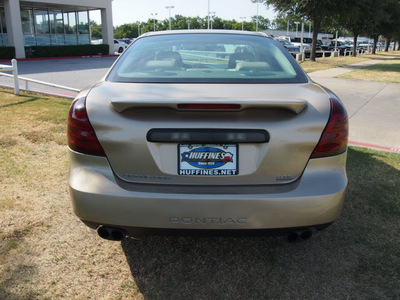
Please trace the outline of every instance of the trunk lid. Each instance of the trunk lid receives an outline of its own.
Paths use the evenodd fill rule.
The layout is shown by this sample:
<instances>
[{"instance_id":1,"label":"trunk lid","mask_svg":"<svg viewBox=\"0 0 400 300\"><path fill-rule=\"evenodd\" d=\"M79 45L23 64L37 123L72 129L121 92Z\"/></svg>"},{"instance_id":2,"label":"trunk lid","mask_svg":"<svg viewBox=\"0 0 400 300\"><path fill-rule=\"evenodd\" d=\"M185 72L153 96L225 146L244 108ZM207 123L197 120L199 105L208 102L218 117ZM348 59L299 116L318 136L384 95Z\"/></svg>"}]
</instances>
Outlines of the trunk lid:
<instances>
[{"instance_id":1,"label":"trunk lid","mask_svg":"<svg viewBox=\"0 0 400 300\"><path fill-rule=\"evenodd\" d=\"M329 97L321 87L313 83L293 84L157 84L101 82L90 91L86 102L89 119L104 150L115 175L126 182L177 185L243 185L282 184L292 182L300 176L307 164L310 156L320 138L330 114L330 104ZM185 173L181 171L188 168L188 163L196 170L234 168L236 172L204 172L212 175L198 175L202 172ZM204 167L205 161L212 161L217 157L225 159L225 163L222 167L214 165L208 168ZM196 162L185 160L185 156L197 157ZM257 139L267 135L267 139L261 141Z\"/></svg>"}]
</instances>

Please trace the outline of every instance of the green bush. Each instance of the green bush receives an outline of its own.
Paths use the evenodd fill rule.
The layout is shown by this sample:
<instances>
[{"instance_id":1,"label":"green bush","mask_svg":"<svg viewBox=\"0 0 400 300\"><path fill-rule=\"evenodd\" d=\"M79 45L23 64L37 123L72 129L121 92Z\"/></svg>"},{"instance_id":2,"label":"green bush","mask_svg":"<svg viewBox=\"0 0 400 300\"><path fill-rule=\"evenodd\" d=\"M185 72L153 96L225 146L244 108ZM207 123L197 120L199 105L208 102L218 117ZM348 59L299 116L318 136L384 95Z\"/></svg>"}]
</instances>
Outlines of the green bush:
<instances>
[{"instance_id":1,"label":"green bush","mask_svg":"<svg viewBox=\"0 0 400 300\"><path fill-rule=\"evenodd\" d=\"M1 46L0 49L0 59L11 59L15 58L15 47L9 46Z\"/></svg>"},{"instance_id":2,"label":"green bush","mask_svg":"<svg viewBox=\"0 0 400 300\"><path fill-rule=\"evenodd\" d=\"M101 55L109 54L109 45L105 44L98 45L76 45L54 46L35 46L25 47L26 57L28 58L51 57L79 56L83 56L94 55L103 54Z\"/></svg>"}]
</instances>

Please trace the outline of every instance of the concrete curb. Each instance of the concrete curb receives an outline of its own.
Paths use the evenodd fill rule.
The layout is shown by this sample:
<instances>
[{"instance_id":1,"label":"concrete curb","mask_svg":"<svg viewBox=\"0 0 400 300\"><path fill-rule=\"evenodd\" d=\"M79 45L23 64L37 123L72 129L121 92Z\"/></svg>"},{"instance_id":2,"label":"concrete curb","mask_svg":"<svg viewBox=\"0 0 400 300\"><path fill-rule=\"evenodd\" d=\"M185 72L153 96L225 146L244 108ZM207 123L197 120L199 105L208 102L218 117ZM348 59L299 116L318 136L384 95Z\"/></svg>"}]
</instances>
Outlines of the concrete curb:
<instances>
[{"instance_id":1,"label":"concrete curb","mask_svg":"<svg viewBox=\"0 0 400 300\"><path fill-rule=\"evenodd\" d=\"M365 143L350 141L347 143L351 146L356 146L365 148L369 148L371 149L387 151L396 153L400 153L400 149L391 147L388 147L376 145Z\"/></svg>"}]
</instances>

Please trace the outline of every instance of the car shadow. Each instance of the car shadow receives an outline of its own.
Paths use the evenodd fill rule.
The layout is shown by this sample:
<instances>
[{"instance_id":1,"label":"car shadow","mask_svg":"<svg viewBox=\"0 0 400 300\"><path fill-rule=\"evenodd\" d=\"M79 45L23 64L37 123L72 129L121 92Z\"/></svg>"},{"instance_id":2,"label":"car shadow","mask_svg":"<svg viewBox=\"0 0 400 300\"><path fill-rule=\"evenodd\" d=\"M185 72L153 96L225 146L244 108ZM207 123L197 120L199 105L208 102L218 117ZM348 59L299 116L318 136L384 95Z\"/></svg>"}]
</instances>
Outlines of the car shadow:
<instances>
[{"instance_id":1,"label":"car shadow","mask_svg":"<svg viewBox=\"0 0 400 300\"><path fill-rule=\"evenodd\" d=\"M400 262L398 233L400 229L398 198L393 198L394 180L388 185L387 178L400 178L399 170L381 161L379 155L373 152L350 148L348 164L349 186L342 217L326 230L319 232L306 242L290 244L284 238L275 236L237 237L178 237L174 236L129 238L123 241L122 246L133 277L139 290L146 299L307 299L314 298L331 299L348 297L353 298L396 298L400 293L398 282L400 275Z\"/></svg>"}]
</instances>

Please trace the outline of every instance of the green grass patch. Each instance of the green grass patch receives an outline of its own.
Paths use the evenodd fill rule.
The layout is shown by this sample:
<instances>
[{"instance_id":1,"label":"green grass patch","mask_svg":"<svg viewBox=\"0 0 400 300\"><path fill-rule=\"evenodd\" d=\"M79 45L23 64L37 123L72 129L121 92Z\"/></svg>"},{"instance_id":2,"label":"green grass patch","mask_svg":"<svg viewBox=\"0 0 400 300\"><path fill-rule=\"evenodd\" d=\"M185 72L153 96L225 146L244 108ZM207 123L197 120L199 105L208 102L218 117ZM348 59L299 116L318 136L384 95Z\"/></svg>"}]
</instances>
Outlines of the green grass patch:
<instances>
[{"instance_id":1,"label":"green grass patch","mask_svg":"<svg viewBox=\"0 0 400 300\"><path fill-rule=\"evenodd\" d=\"M380 218L400 218L400 155L396 153L381 152L362 148L350 148L349 170L348 171L350 180L349 183L349 196L362 200L363 209L373 213Z\"/></svg>"},{"instance_id":2,"label":"green grass patch","mask_svg":"<svg viewBox=\"0 0 400 300\"><path fill-rule=\"evenodd\" d=\"M354 79L368 81L390 82L393 83L400 83L400 58L394 58L396 59L391 59L375 65L369 66L359 70L354 71L338 76L339 78Z\"/></svg>"}]
</instances>

